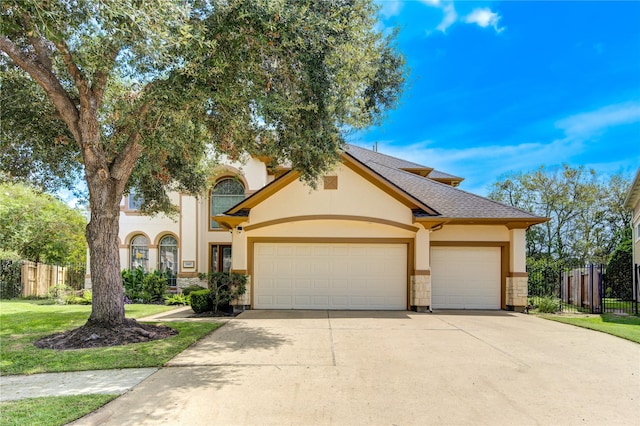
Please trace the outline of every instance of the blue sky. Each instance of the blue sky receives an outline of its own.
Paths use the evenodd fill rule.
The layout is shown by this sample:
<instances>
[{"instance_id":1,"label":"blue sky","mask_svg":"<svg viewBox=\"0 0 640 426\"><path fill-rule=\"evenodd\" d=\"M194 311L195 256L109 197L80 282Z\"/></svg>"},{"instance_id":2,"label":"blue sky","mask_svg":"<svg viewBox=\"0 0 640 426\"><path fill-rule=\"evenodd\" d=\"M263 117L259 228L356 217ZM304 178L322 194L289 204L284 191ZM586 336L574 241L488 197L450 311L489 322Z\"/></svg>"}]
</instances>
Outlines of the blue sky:
<instances>
[{"instance_id":1,"label":"blue sky","mask_svg":"<svg viewBox=\"0 0 640 426\"><path fill-rule=\"evenodd\" d=\"M531 1L484 2L478 1L417 0L413 1L381 1L380 24L383 29L399 27L398 47L405 56L410 72L408 83L398 107L389 113L381 125L352 136L350 142L368 148L378 142L380 152L408 159L465 178L460 188L486 196L490 185L505 173L535 170L540 166L552 167L567 163L573 166L583 165L605 175L622 172L631 178L640 164L640 1Z\"/></svg>"}]
</instances>

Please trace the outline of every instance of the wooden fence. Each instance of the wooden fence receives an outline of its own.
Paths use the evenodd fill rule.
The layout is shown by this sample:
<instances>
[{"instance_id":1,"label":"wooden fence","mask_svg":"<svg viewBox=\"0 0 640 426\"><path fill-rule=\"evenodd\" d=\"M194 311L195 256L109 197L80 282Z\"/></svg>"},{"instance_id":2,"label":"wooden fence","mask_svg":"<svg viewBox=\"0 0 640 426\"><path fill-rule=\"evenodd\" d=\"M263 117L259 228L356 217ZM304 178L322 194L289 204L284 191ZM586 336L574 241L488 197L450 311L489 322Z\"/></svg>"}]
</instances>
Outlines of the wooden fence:
<instances>
[{"instance_id":1,"label":"wooden fence","mask_svg":"<svg viewBox=\"0 0 640 426\"><path fill-rule=\"evenodd\" d=\"M60 266L50 265L25 261L22 266L21 274L22 290L22 296L25 297L33 296L38 297L44 297L48 296L50 288L56 285L67 283L68 268Z\"/></svg>"}]
</instances>

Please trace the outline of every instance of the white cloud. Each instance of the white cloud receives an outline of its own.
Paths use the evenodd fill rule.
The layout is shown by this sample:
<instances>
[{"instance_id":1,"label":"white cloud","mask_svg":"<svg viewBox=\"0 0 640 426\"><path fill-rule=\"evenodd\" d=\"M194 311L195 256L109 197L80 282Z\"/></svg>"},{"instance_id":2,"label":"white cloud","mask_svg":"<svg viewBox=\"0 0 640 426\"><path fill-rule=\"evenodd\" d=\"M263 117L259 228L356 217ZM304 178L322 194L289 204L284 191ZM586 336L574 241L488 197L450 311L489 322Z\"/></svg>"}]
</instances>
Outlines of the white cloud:
<instances>
[{"instance_id":1,"label":"white cloud","mask_svg":"<svg viewBox=\"0 0 640 426\"><path fill-rule=\"evenodd\" d=\"M399 15L402 8L403 2L400 0L390 0L388 1L384 1L380 2L381 6L379 13L383 18L388 18Z\"/></svg>"},{"instance_id":2,"label":"white cloud","mask_svg":"<svg viewBox=\"0 0 640 426\"><path fill-rule=\"evenodd\" d=\"M608 106L589 112L577 114L561 120L555 123L556 127L562 129L568 136L585 138L606 130L611 127L640 122L640 102L627 102Z\"/></svg>"},{"instance_id":3,"label":"white cloud","mask_svg":"<svg viewBox=\"0 0 640 426\"><path fill-rule=\"evenodd\" d=\"M447 29L457 21L458 17L457 13L454 6L453 2L445 4L441 7L444 13L444 17L440 24L436 28L444 33Z\"/></svg>"},{"instance_id":4,"label":"white cloud","mask_svg":"<svg viewBox=\"0 0 640 426\"><path fill-rule=\"evenodd\" d=\"M541 165L552 167L563 163L574 164L581 164L605 174L623 171L635 172L640 156L630 154L623 160L597 163L597 158L589 154L592 150L591 138L613 127L640 122L640 101L607 106L594 111L572 115L555 123L556 127L564 131L564 135L554 140L515 143L510 145L494 145L465 148L448 147L441 141L424 141L404 146L398 146L392 141L380 141L379 152L405 159L465 178L461 185L461 189L481 195L487 195L491 185L503 174L517 172L526 172L537 169ZM584 162L585 158L593 158L594 162Z\"/></svg>"},{"instance_id":5,"label":"white cloud","mask_svg":"<svg viewBox=\"0 0 640 426\"><path fill-rule=\"evenodd\" d=\"M470 14L465 17L464 22L471 24L476 24L481 27L486 28L490 26L493 27L496 32L499 33L503 31L505 27L499 27L499 22L502 17L497 13L492 11L488 8L475 8Z\"/></svg>"},{"instance_id":6,"label":"white cloud","mask_svg":"<svg viewBox=\"0 0 640 426\"><path fill-rule=\"evenodd\" d=\"M468 15L461 19L458 14L453 0L421 0L422 4L439 9L443 12L443 18L436 29L446 34L447 29L456 23L461 22L469 24L475 24L481 27L486 28L490 26L498 33L502 32L505 28L499 26L499 22L502 16L488 8L476 8Z\"/></svg>"}]
</instances>

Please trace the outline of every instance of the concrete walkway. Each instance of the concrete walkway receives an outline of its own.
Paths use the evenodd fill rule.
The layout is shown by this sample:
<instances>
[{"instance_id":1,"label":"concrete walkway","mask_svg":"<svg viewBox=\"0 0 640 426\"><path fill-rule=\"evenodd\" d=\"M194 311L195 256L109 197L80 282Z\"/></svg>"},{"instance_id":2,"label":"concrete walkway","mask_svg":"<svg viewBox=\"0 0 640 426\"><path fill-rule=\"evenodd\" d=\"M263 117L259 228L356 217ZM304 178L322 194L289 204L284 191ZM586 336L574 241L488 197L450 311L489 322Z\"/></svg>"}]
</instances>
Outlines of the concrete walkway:
<instances>
[{"instance_id":1,"label":"concrete walkway","mask_svg":"<svg viewBox=\"0 0 640 426\"><path fill-rule=\"evenodd\" d=\"M60 396L94 394L122 394L138 384L158 370L158 368L133 368L129 369L109 370L99 370L72 372L37 374L25 376L14 375L10 376L0 376L0 402L29 398L51 396Z\"/></svg>"},{"instance_id":2,"label":"concrete walkway","mask_svg":"<svg viewBox=\"0 0 640 426\"><path fill-rule=\"evenodd\" d=\"M521 314L502 312L443 312L432 314L405 312L249 311L239 316L176 357L171 362L124 395L74 423L80 425L206 425L210 424L265 425L418 425L429 424L458 425L489 424L637 425L640 399L640 345L604 334Z\"/></svg>"},{"instance_id":3,"label":"concrete walkway","mask_svg":"<svg viewBox=\"0 0 640 426\"><path fill-rule=\"evenodd\" d=\"M98 370L41 374L0 376L0 402L36 397L93 394L122 394L134 387L158 370L158 368L129 368L114 370ZM191 318L193 312L189 305L168 311L137 319L142 322L198 321L228 322L231 318L226 317L207 317Z\"/></svg>"}]
</instances>

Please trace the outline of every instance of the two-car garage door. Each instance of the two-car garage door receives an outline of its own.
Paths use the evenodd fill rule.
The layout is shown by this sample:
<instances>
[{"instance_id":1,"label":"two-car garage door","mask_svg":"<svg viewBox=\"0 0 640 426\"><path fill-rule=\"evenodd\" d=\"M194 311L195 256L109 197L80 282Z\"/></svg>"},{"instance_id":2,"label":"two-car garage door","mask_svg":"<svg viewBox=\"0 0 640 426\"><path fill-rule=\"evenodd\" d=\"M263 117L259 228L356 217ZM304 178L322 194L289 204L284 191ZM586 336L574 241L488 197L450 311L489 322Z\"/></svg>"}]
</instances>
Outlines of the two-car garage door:
<instances>
[{"instance_id":1,"label":"two-car garage door","mask_svg":"<svg viewBox=\"0 0 640 426\"><path fill-rule=\"evenodd\" d=\"M375 309L399 310L406 309L407 299L407 244L364 243L255 243L253 256L254 268L254 308L261 309Z\"/></svg>"}]
</instances>

